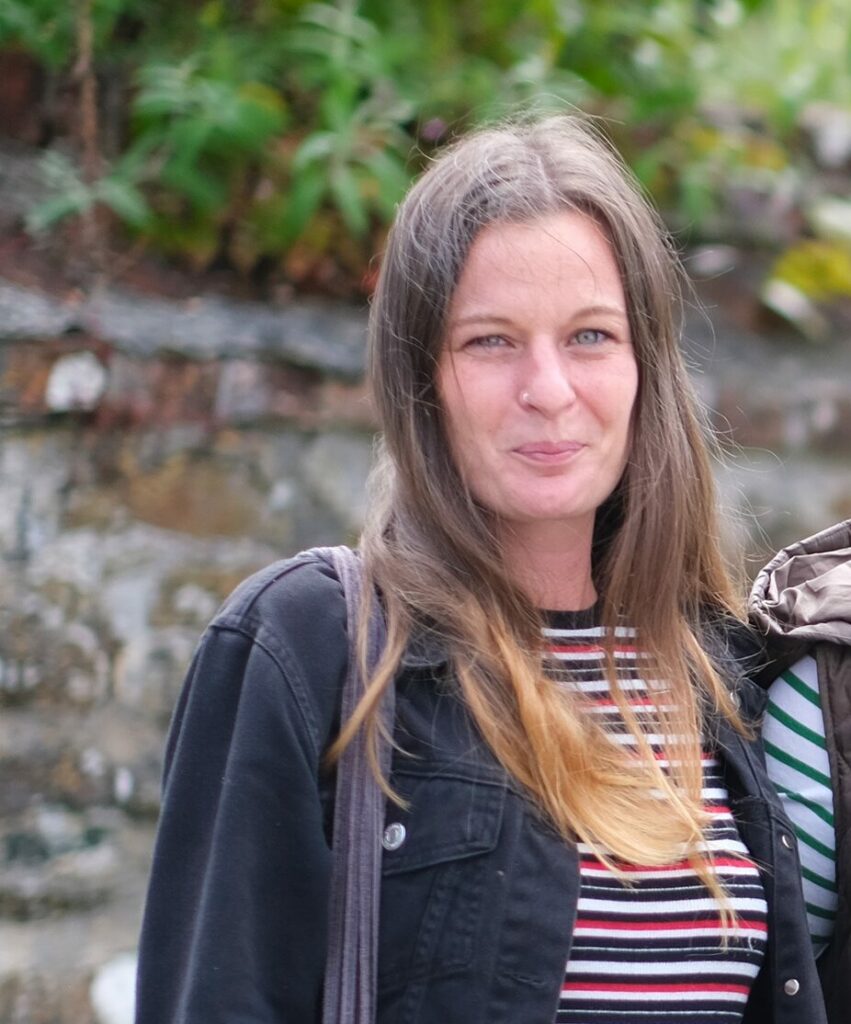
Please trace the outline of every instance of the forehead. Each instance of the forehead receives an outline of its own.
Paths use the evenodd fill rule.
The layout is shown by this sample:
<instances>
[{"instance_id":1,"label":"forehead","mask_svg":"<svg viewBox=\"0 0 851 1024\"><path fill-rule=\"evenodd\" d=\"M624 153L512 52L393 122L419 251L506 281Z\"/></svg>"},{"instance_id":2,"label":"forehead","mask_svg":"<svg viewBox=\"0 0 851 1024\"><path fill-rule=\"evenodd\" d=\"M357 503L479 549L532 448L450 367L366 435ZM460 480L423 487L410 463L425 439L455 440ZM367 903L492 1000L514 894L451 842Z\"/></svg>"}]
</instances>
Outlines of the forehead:
<instances>
[{"instance_id":1,"label":"forehead","mask_svg":"<svg viewBox=\"0 0 851 1024\"><path fill-rule=\"evenodd\" d=\"M614 253L606 236L595 221L586 215L575 211L564 211L527 222L515 223L495 223L487 226L477 235L471 247L452 300L452 312L456 318L460 310L482 304L502 310L511 306L569 307L578 303L615 305L625 309L624 290Z\"/></svg>"}]
</instances>

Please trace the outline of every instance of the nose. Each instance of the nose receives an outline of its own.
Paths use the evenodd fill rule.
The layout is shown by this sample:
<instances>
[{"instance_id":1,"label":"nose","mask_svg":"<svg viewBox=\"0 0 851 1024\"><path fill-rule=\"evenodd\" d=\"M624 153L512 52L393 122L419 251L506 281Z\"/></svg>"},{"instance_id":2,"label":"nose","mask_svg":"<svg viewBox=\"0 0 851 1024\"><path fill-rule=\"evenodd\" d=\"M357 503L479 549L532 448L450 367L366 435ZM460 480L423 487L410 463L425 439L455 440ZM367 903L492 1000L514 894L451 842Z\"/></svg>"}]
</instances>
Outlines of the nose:
<instances>
[{"instance_id":1,"label":"nose","mask_svg":"<svg viewBox=\"0 0 851 1024\"><path fill-rule=\"evenodd\" d=\"M559 412L576 399L572 369L569 364L569 358L557 341L541 339L530 344L527 350L519 396L522 405L548 415Z\"/></svg>"}]
</instances>

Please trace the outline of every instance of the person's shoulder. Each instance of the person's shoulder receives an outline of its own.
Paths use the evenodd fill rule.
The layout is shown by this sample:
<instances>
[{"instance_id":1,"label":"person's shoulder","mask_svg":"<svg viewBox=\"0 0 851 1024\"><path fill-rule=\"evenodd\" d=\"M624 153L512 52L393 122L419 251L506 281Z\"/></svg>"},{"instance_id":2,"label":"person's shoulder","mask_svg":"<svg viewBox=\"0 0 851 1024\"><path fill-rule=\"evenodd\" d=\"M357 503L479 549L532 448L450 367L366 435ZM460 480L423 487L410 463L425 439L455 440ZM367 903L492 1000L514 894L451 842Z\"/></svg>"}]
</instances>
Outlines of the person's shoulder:
<instances>
[{"instance_id":1,"label":"person's shoulder","mask_svg":"<svg viewBox=\"0 0 851 1024\"><path fill-rule=\"evenodd\" d=\"M310 549L287 559L273 563L244 580L224 602L205 632L206 641L223 634L238 634L253 647L262 649L277 665L293 686L308 692L315 688L317 679L337 680L345 668L348 658L348 631L346 598L328 549Z\"/></svg>"},{"instance_id":2,"label":"person's shoulder","mask_svg":"<svg viewBox=\"0 0 851 1024\"><path fill-rule=\"evenodd\" d=\"M281 712L295 705L317 750L328 741L338 709L339 697L348 661L347 605L342 587L327 551L309 550L269 565L245 579L227 598L206 629L196 651L194 675L201 675L208 695L218 684L224 692L239 691L245 704L264 708L264 714L270 714L269 695L275 694L274 702Z\"/></svg>"},{"instance_id":3,"label":"person's shoulder","mask_svg":"<svg viewBox=\"0 0 851 1024\"><path fill-rule=\"evenodd\" d=\"M325 625L335 629L345 627L346 609L342 586L326 549L311 549L271 564L253 574L240 583L224 602L210 623L210 629L232 629L250 636L259 636L271 630L277 636L283 629L296 635L315 632Z\"/></svg>"}]
</instances>

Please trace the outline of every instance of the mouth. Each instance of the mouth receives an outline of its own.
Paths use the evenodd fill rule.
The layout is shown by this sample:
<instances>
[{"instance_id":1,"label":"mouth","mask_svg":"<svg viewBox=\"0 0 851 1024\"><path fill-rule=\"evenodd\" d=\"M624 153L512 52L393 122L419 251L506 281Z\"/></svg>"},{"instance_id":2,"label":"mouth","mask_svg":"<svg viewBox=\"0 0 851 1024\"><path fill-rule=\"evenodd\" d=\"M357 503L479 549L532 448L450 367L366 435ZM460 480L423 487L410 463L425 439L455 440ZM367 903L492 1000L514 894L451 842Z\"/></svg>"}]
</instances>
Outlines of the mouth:
<instances>
[{"instance_id":1,"label":"mouth","mask_svg":"<svg viewBox=\"0 0 851 1024\"><path fill-rule=\"evenodd\" d=\"M585 448L581 442L571 441L550 442L544 441L535 441L522 444L512 449L513 453L527 460L544 464L557 464L568 461Z\"/></svg>"}]
</instances>

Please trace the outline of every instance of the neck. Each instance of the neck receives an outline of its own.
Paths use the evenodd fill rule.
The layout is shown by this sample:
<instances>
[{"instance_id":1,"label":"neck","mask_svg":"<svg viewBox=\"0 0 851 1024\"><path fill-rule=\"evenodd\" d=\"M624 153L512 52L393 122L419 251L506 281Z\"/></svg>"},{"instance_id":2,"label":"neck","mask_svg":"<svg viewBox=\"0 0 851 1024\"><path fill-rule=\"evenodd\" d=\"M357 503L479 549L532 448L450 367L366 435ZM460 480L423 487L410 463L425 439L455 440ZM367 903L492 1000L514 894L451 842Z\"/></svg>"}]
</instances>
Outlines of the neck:
<instances>
[{"instance_id":1,"label":"neck","mask_svg":"<svg viewBox=\"0 0 851 1024\"><path fill-rule=\"evenodd\" d=\"M597 598L591 571L591 548L593 524L578 527L561 524L545 532L537 528L531 535L516 527L505 530L502 541L504 563L512 579L535 605L541 609L572 611L591 607Z\"/></svg>"}]
</instances>

